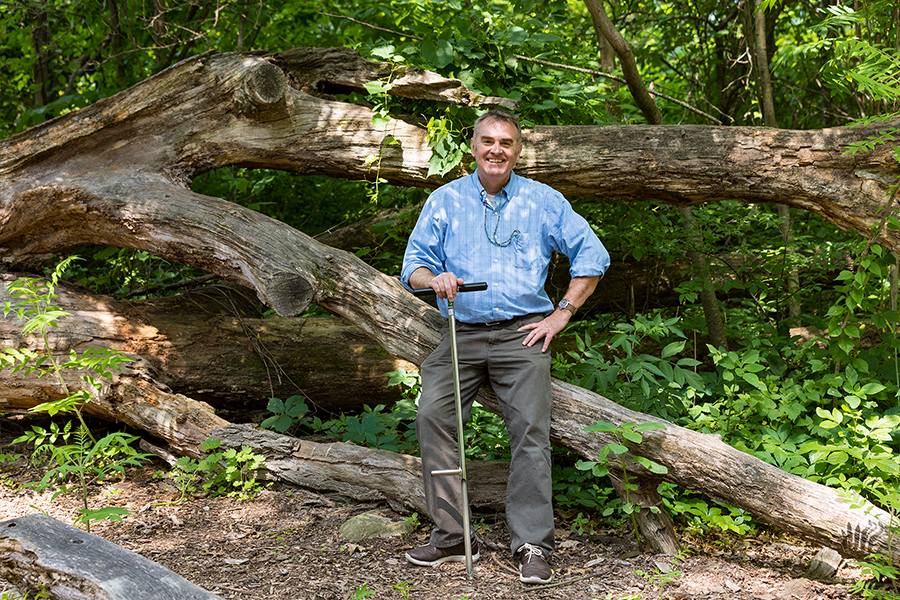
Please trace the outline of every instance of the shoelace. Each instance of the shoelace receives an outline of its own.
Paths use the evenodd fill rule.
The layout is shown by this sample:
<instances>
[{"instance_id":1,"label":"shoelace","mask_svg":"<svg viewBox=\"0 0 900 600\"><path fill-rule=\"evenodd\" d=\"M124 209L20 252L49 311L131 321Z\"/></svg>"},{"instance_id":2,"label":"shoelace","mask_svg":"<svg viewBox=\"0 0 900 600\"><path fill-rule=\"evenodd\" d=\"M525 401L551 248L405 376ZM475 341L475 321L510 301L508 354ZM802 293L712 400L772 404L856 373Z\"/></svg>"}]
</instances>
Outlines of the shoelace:
<instances>
[{"instance_id":1,"label":"shoelace","mask_svg":"<svg viewBox=\"0 0 900 600\"><path fill-rule=\"evenodd\" d=\"M533 557L538 557L543 559L543 552L539 547L525 543L519 551L523 553L521 560L522 563L528 562Z\"/></svg>"}]
</instances>

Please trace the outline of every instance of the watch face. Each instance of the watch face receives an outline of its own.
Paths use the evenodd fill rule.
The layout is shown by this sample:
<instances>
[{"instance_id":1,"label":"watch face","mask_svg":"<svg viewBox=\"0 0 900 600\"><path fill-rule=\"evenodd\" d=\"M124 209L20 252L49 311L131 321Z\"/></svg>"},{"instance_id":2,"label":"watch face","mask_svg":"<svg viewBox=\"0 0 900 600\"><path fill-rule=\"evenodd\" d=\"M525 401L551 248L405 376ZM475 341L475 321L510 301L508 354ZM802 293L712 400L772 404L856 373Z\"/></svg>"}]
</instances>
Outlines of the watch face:
<instances>
[{"instance_id":1,"label":"watch face","mask_svg":"<svg viewBox=\"0 0 900 600\"><path fill-rule=\"evenodd\" d=\"M569 305L570 303L567 299L563 298L563 299L559 301L558 307L561 309L566 309Z\"/></svg>"}]
</instances>

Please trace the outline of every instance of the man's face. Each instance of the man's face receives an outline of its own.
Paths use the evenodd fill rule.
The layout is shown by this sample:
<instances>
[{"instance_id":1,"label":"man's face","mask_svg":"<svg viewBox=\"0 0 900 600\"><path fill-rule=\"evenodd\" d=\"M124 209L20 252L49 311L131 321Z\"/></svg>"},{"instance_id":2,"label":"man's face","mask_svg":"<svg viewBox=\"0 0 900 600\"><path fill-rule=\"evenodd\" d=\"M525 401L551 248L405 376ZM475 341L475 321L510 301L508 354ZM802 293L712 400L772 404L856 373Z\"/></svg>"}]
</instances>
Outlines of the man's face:
<instances>
[{"instance_id":1,"label":"man's face","mask_svg":"<svg viewBox=\"0 0 900 600\"><path fill-rule=\"evenodd\" d=\"M477 165L482 184L489 193L496 193L505 185L514 166L521 153L522 146L517 139L517 130L513 124L494 120L487 120L482 122L472 141L472 152Z\"/></svg>"}]
</instances>

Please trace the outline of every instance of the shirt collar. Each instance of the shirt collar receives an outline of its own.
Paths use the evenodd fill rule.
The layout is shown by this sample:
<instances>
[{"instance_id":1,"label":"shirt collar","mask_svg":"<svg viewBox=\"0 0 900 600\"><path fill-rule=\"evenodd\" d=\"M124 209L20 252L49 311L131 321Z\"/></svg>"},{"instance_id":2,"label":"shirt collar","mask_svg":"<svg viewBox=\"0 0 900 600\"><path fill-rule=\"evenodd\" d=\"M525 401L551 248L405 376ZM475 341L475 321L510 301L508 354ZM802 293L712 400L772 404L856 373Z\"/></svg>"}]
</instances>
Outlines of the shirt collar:
<instances>
[{"instance_id":1,"label":"shirt collar","mask_svg":"<svg viewBox=\"0 0 900 600\"><path fill-rule=\"evenodd\" d=\"M511 170L509 180L505 186L495 196L500 203L514 196L519 185L518 176ZM482 202L485 203L487 194L479 179L477 169L476 171L470 176Z\"/></svg>"}]
</instances>

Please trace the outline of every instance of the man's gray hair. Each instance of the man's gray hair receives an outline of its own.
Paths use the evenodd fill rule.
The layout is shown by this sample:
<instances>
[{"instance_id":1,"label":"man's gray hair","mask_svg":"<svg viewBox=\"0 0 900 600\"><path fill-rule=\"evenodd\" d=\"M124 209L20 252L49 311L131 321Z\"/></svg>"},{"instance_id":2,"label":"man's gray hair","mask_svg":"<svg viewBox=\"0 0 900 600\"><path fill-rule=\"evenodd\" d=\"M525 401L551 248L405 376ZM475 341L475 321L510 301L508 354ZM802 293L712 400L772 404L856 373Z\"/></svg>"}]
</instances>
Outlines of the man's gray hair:
<instances>
[{"instance_id":1,"label":"man's gray hair","mask_svg":"<svg viewBox=\"0 0 900 600\"><path fill-rule=\"evenodd\" d=\"M486 121L493 121L511 124L515 126L517 133L517 143L522 143L522 134L519 116L504 110L498 109L492 109L476 119L474 126L473 139L477 140L478 132L480 125Z\"/></svg>"}]
</instances>

